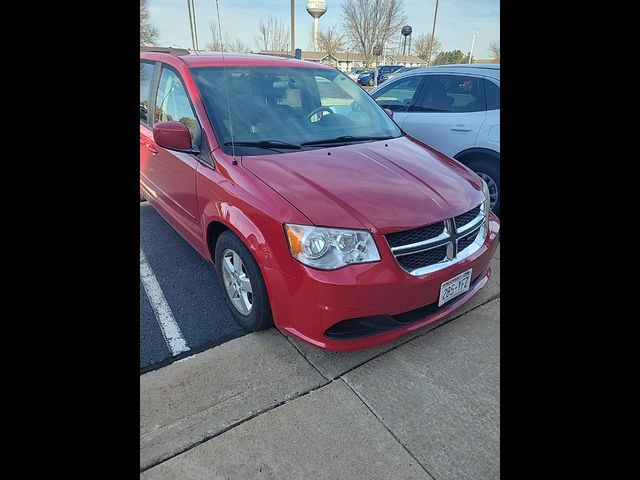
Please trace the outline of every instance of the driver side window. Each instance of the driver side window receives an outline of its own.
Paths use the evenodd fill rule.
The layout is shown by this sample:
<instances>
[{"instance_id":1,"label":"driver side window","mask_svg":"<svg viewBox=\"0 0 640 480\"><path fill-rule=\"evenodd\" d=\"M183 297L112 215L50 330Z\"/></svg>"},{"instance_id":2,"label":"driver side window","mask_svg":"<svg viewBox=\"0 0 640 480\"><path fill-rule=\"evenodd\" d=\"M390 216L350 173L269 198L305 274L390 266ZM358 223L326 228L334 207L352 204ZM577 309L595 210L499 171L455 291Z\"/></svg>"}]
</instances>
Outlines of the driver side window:
<instances>
[{"instance_id":1,"label":"driver side window","mask_svg":"<svg viewBox=\"0 0 640 480\"><path fill-rule=\"evenodd\" d=\"M155 122L168 121L178 121L184 124L189 129L192 139L196 139L200 129L194 113L192 109L185 89L179 76L172 70L163 67L156 98L155 117Z\"/></svg>"}]
</instances>

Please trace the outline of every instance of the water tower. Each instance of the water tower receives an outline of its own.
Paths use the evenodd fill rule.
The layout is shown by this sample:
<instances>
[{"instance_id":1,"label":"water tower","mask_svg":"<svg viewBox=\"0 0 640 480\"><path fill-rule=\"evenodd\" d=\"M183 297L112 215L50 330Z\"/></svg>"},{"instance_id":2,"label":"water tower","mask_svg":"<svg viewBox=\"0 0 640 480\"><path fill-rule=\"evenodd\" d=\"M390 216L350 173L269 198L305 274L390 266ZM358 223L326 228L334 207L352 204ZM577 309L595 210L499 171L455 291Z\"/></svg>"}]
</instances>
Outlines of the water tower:
<instances>
[{"instance_id":1,"label":"water tower","mask_svg":"<svg viewBox=\"0 0 640 480\"><path fill-rule=\"evenodd\" d=\"M402 55L405 56L405 64L406 62L406 53L407 39L408 37L409 45L408 51L410 56L411 45L411 41L412 27L408 25L406 25L401 29L401 33L403 37L403 51Z\"/></svg>"},{"instance_id":2,"label":"water tower","mask_svg":"<svg viewBox=\"0 0 640 480\"><path fill-rule=\"evenodd\" d=\"M314 51L317 51L318 37L318 26L319 18L326 12L327 8L325 0L308 0L306 6L307 11L314 18L313 29L314 47Z\"/></svg>"}]
</instances>

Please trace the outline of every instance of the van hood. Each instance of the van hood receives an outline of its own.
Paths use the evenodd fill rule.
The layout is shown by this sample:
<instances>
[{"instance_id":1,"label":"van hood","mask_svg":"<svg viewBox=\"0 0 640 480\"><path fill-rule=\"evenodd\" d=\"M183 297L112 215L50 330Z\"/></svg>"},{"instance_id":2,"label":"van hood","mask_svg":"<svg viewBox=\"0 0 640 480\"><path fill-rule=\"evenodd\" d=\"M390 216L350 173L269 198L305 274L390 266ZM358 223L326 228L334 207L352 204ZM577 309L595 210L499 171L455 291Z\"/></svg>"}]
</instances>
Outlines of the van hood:
<instances>
[{"instance_id":1,"label":"van hood","mask_svg":"<svg viewBox=\"0 0 640 480\"><path fill-rule=\"evenodd\" d=\"M314 224L323 226L364 229L383 234L422 226L456 216L473 208L483 201L481 181L474 173L456 161L433 149L403 135L396 139L279 154L242 157L242 165L287 200Z\"/></svg>"}]
</instances>

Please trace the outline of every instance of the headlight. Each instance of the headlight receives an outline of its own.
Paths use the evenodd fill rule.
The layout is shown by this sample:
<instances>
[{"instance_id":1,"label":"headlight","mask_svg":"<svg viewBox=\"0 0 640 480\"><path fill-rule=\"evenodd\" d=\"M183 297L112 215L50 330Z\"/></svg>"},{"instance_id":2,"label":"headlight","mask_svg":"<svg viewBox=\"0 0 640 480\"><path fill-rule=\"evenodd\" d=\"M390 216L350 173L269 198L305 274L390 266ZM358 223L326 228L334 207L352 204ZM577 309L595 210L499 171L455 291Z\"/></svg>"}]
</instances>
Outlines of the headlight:
<instances>
[{"instance_id":1,"label":"headlight","mask_svg":"<svg viewBox=\"0 0 640 480\"><path fill-rule=\"evenodd\" d=\"M296 259L307 266L327 270L336 269L350 264L380 261L380 256L373 238L369 232L357 230L349 230L290 224L285 224L285 230L291 254Z\"/></svg>"}]
</instances>

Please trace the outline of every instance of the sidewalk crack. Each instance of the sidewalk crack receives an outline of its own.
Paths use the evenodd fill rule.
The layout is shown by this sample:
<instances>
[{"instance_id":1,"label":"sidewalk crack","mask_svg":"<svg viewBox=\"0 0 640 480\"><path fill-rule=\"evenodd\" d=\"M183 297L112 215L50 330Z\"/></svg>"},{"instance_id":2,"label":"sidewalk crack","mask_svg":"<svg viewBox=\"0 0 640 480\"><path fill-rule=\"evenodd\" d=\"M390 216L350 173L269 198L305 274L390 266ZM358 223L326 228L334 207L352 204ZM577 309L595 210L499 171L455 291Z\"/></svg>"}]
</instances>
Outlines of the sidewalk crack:
<instances>
[{"instance_id":1,"label":"sidewalk crack","mask_svg":"<svg viewBox=\"0 0 640 480\"><path fill-rule=\"evenodd\" d=\"M384 422L375 412L372 408L366 401L349 383L345 378L341 377L340 378L347 386L358 398L363 404L366 407L385 429L398 443L407 453L425 472L431 480L437 480L427 469L400 440L390 429Z\"/></svg>"},{"instance_id":2,"label":"sidewalk crack","mask_svg":"<svg viewBox=\"0 0 640 480\"><path fill-rule=\"evenodd\" d=\"M242 424L292 401L296 400L307 395L312 392L328 385L328 382L302 392L298 395L279 402L264 409L258 411L229 425L210 435L207 435L199 441L192 443L179 450L140 469L140 473L144 472L193 449L204 443L205 443L241 425Z\"/></svg>"},{"instance_id":3,"label":"sidewalk crack","mask_svg":"<svg viewBox=\"0 0 640 480\"><path fill-rule=\"evenodd\" d=\"M296 350L307 362L310 365L319 373L322 377L331 382L336 378L331 378L327 376L312 362L307 357L297 345L285 334L279 330L278 331Z\"/></svg>"}]
</instances>

